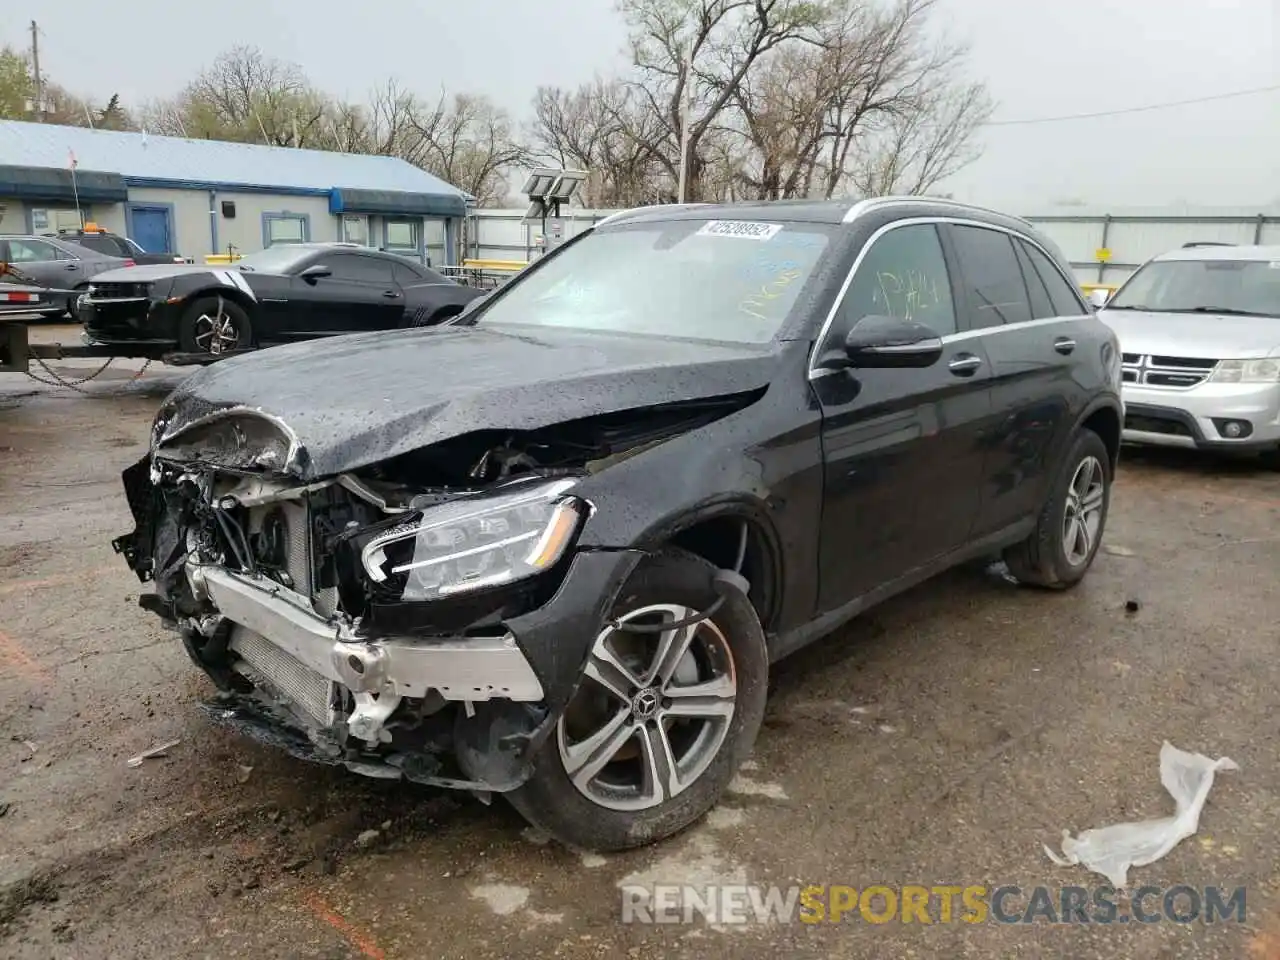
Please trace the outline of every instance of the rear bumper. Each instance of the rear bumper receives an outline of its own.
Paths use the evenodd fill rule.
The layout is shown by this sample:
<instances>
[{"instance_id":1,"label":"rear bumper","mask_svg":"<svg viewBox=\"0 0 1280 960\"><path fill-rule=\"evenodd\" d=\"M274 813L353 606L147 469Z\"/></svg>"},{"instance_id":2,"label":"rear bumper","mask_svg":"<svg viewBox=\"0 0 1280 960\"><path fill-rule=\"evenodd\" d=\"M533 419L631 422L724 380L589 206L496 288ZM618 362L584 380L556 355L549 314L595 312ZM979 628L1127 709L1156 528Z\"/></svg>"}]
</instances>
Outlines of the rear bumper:
<instances>
[{"instance_id":1,"label":"rear bumper","mask_svg":"<svg viewBox=\"0 0 1280 960\"><path fill-rule=\"evenodd\" d=\"M1197 449L1256 451L1280 446L1280 384L1207 384L1185 391L1162 390L1125 385L1125 420L1123 438L1127 441ZM1240 435L1232 437L1227 431L1231 422L1242 425Z\"/></svg>"}]
</instances>

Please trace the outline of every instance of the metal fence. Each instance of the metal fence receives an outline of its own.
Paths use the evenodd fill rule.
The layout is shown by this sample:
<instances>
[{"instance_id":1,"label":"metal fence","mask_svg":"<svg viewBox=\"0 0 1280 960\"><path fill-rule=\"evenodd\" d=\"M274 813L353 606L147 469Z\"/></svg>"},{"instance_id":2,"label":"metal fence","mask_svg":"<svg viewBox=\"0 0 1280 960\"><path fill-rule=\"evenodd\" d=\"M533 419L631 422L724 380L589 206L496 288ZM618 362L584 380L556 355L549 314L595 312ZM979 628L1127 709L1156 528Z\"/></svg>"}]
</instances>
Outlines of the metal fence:
<instances>
[{"instance_id":1,"label":"metal fence","mask_svg":"<svg viewBox=\"0 0 1280 960\"><path fill-rule=\"evenodd\" d=\"M1254 212L1239 210L1203 210L1178 213L1147 211L1076 214L1033 214L1025 217L1061 246L1082 284L1114 285L1121 283L1142 263L1156 255L1192 242L1213 242L1237 244L1280 244L1280 211Z\"/></svg>"},{"instance_id":2,"label":"metal fence","mask_svg":"<svg viewBox=\"0 0 1280 960\"><path fill-rule=\"evenodd\" d=\"M1148 258L1191 242L1222 242L1244 244L1280 244L1280 209L1159 209L1033 213L1021 214L1062 247L1084 289L1117 286ZM469 261L523 265L537 256L540 225L522 223L524 209L484 209L471 212L466 225L463 256ZM616 211L604 209L573 209L564 216L566 240ZM490 281L513 275L509 268L492 273Z\"/></svg>"}]
</instances>

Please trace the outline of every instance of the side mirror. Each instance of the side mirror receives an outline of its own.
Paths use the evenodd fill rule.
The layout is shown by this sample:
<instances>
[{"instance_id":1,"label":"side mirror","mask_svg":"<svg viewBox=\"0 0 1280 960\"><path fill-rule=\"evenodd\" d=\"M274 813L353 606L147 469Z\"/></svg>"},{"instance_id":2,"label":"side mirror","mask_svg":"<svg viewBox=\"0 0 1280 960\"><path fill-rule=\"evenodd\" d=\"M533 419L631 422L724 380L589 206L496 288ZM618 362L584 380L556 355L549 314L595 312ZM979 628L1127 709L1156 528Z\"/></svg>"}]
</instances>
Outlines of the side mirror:
<instances>
[{"instance_id":1,"label":"side mirror","mask_svg":"<svg viewBox=\"0 0 1280 960\"><path fill-rule=\"evenodd\" d=\"M1096 309L1104 307L1110 298L1111 292L1103 288L1094 288L1089 293L1088 298L1091 305Z\"/></svg>"},{"instance_id":2,"label":"side mirror","mask_svg":"<svg viewBox=\"0 0 1280 960\"><path fill-rule=\"evenodd\" d=\"M319 279L331 276L332 272L330 268L322 264L316 264L306 268L300 272L299 276L308 282L313 283Z\"/></svg>"},{"instance_id":3,"label":"side mirror","mask_svg":"<svg viewBox=\"0 0 1280 960\"><path fill-rule=\"evenodd\" d=\"M847 333L841 354L833 351L822 359L821 366L832 369L851 368L921 368L930 366L941 357L943 350L942 338L932 329L916 322L887 316L872 315L863 318Z\"/></svg>"}]
</instances>

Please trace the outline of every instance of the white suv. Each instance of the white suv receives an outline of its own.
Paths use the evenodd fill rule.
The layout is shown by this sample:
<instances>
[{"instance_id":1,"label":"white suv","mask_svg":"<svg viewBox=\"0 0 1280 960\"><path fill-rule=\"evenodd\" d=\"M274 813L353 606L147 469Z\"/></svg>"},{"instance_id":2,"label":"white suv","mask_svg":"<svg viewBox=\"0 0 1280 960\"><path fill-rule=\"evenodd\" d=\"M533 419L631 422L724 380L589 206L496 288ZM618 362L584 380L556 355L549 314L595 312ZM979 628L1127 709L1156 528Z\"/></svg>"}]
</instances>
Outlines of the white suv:
<instances>
[{"instance_id":1,"label":"white suv","mask_svg":"<svg viewBox=\"0 0 1280 960\"><path fill-rule=\"evenodd\" d=\"M1158 256L1140 267L1099 310L1099 317L1116 331L1123 355L1124 440L1204 449L1235 449L1263 452L1280 463L1280 246L1214 246L1190 246Z\"/></svg>"}]
</instances>

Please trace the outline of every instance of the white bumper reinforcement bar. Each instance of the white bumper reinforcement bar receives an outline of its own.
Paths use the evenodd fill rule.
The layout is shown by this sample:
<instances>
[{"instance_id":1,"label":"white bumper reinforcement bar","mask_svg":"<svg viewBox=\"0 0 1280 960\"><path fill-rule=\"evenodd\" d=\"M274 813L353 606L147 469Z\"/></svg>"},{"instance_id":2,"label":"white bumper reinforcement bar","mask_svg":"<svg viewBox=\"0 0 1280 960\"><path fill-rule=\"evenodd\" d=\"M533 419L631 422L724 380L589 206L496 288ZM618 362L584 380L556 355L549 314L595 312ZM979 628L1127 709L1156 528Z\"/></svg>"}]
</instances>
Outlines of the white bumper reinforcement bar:
<instances>
[{"instance_id":1,"label":"white bumper reinforcement bar","mask_svg":"<svg viewBox=\"0 0 1280 960\"><path fill-rule=\"evenodd\" d=\"M498 637L437 640L405 638L366 640L354 636L343 624L318 617L306 597L262 577L250 577L214 566L194 565L187 570L198 593L202 589L225 618L257 634L312 669L357 693L389 694L396 697L424 697L432 688L449 701L481 701L498 698L533 703L544 698L543 687L510 633Z\"/></svg>"}]
</instances>

